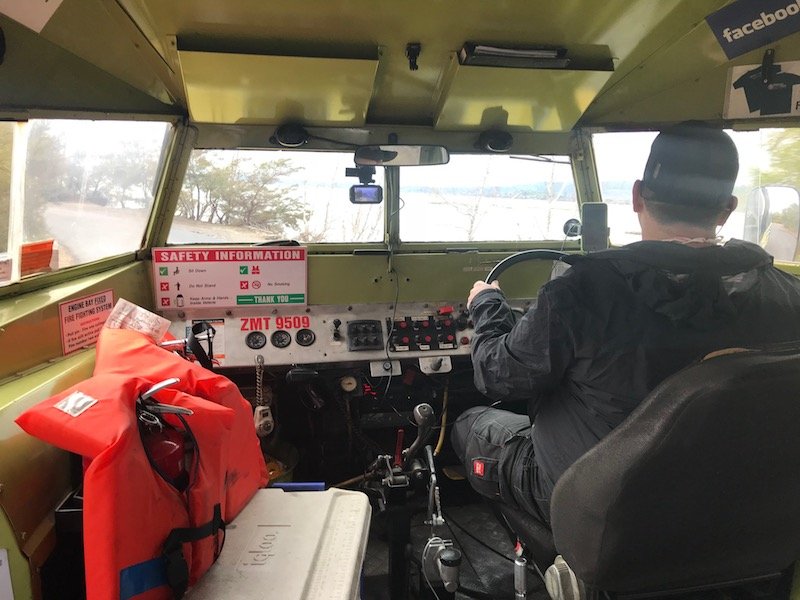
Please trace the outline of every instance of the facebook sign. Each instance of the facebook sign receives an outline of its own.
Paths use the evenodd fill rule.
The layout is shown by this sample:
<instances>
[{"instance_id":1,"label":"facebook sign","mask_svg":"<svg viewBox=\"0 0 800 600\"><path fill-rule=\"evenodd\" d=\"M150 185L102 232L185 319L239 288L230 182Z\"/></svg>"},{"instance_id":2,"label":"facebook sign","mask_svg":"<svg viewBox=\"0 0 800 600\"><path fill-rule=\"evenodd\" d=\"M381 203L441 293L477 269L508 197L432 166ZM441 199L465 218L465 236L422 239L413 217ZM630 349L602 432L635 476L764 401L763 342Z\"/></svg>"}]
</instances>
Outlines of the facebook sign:
<instances>
[{"instance_id":1,"label":"facebook sign","mask_svg":"<svg viewBox=\"0 0 800 600\"><path fill-rule=\"evenodd\" d=\"M727 57L731 59L773 42L800 30L800 0L738 0L707 16L706 20L722 47Z\"/></svg>"}]
</instances>

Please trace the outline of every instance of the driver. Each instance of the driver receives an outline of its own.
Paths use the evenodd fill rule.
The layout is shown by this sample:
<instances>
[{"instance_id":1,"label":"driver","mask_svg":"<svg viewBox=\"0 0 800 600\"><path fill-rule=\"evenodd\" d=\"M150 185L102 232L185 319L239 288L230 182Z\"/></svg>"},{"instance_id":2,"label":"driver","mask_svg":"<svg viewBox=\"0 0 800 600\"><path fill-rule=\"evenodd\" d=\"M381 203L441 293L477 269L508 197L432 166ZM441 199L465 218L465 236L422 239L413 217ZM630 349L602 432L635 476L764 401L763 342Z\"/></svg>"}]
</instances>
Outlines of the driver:
<instances>
[{"instance_id":1,"label":"driver","mask_svg":"<svg viewBox=\"0 0 800 600\"><path fill-rule=\"evenodd\" d=\"M654 140L643 178L633 183L633 209L640 221L643 241L586 256L559 278L546 283L540 290L536 307L516 322L499 285L476 281L467 299L475 327L472 352L476 388L493 400L524 400L527 404L527 416L489 407L468 409L453 425L452 444L467 469L468 480L479 493L525 511L544 522L549 522L549 501L556 482L566 469L623 421L660 381L715 350L800 339L800 281L772 266L772 258L758 246L735 239L721 246L716 232L738 205L732 193L738 170L738 153L728 134L697 123L684 123L664 130Z\"/></svg>"}]
</instances>

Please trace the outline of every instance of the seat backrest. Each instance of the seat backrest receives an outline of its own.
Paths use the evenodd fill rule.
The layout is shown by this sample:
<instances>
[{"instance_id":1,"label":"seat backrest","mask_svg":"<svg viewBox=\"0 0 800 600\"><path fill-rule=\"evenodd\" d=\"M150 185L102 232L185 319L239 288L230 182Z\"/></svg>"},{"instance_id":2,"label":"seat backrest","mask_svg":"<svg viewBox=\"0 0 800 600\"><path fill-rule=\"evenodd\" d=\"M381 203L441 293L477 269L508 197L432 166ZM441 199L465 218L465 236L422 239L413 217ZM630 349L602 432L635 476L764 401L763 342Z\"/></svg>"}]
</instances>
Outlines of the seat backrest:
<instances>
[{"instance_id":1,"label":"seat backrest","mask_svg":"<svg viewBox=\"0 0 800 600\"><path fill-rule=\"evenodd\" d=\"M618 592L679 589L735 581L781 571L800 558L800 344L718 356L689 367L661 383L621 425L566 471L556 485L551 505L551 518L556 547L581 580L599 589Z\"/></svg>"}]
</instances>

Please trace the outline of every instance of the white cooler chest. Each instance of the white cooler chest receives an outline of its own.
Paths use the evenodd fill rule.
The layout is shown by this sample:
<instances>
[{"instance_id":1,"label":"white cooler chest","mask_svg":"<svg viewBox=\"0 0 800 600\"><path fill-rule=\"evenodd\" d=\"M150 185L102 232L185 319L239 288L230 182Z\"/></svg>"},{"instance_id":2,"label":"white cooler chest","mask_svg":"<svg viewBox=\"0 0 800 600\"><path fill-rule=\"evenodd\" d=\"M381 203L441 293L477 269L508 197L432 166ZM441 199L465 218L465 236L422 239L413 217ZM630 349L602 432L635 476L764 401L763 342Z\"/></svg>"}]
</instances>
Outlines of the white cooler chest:
<instances>
[{"instance_id":1,"label":"white cooler chest","mask_svg":"<svg viewBox=\"0 0 800 600\"><path fill-rule=\"evenodd\" d=\"M192 600L354 600L358 598L361 569L366 547L371 511L367 497L362 493L332 488L323 492L287 492L277 489L260 489L241 514L228 526L224 548L217 561L186 597Z\"/></svg>"}]
</instances>

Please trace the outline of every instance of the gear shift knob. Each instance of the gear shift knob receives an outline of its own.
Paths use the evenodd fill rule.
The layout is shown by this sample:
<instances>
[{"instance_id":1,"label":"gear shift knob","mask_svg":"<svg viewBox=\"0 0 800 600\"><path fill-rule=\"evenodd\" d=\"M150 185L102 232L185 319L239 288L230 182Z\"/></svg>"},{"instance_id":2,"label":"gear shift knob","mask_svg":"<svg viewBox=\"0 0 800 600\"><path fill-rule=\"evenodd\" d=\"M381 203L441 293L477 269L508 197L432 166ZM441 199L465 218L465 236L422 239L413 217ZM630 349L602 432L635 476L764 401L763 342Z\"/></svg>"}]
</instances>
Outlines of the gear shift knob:
<instances>
[{"instance_id":1,"label":"gear shift knob","mask_svg":"<svg viewBox=\"0 0 800 600\"><path fill-rule=\"evenodd\" d=\"M413 410L413 418L418 427L417 437L407 451L405 457L403 468L407 468L414 457L425 444L433 429L435 422L435 416L433 408L428 403L420 403Z\"/></svg>"},{"instance_id":2,"label":"gear shift knob","mask_svg":"<svg viewBox=\"0 0 800 600\"><path fill-rule=\"evenodd\" d=\"M432 407L426 403L420 403L413 410L413 416L417 426L421 429L426 426L429 427L433 425L435 415Z\"/></svg>"}]
</instances>

